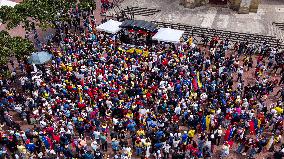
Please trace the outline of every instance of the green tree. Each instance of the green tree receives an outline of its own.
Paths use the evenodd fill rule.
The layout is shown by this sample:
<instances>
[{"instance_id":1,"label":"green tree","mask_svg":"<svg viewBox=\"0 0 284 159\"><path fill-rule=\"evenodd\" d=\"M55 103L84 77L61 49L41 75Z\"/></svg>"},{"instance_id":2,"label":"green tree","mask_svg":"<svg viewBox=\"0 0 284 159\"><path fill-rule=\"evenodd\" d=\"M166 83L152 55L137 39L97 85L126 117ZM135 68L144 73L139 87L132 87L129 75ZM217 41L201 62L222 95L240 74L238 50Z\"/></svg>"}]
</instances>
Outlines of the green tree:
<instances>
[{"instance_id":1,"label":"green tree","mask_svg":"<svg viewBox=\"0 0 284 159\"><path fill-rule=\"evenodd\" d=\"M38 26L43 29L55 27L55 21L67 21L70 17L69 11L77 6L80 11L89 11L96 6L95 0L22 0L24 1L18 4L13 7L5 6L0 7L0 17L1 23L6 24L7 29L11 29L20 26L24 27L26 31L30 31ZM26 39L19 37L12 37L5 31L0 31L0 64L5 64L9 58L9 57L14 56L21 59L24 55L28 55L35 50L32 42Z\"/></svg>"},{"instance_id":2,"label":"green tree","mask_svg":"<svg viewBox=\"0 0 284 159\"><path fill-rule=\"evenodd\" d=\"M80 11L86 10L90 10L91 8L95 8L96 5L95 0L39 0L25 0L13 7L4 6L0 8L0 18L2 21L2 23L7 23L7 28L10 29L15 27L21 25L27 29L30 29L32 23L34 23L42 28L54 27L54 21L59 20L65 20L68 18L70 18L68 12L72 7L73 9L77 5Z\"/></svg>"},{"instance_id":3,"label":"green tree","mask_svg":"<svg viewBox=\"0 0 284 159\"><path fill-rule=\"evenodd\" d=\"M25 56L30 55L30 53L35 51L35 49L33 43L30 41L21 37L11 37L7 31L1 31L0 34L0 65L4 65L7 64L9 58L13 56L14 56L18 59L20 59Z\"/></svg>"}]
</instances>

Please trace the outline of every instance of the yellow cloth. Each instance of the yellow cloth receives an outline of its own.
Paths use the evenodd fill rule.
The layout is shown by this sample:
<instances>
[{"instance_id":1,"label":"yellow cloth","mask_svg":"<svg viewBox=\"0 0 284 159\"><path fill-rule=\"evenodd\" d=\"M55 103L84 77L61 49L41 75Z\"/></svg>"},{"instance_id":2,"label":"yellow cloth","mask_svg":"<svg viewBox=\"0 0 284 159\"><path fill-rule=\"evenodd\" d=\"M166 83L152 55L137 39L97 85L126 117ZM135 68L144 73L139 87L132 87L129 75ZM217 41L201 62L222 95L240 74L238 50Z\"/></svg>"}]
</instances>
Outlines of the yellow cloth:
<instances>
[{"instance_id":1,"label":"yellow cloth","mask_svg":"<svg viewBox=\"0 0 284 159\"><path fill-rule=\"evenodd\" d=\"M67 69L65 65L64 66L64 62L63 64L62 62L60 66L63 71L66 71Z\"/></svg>"},{"instance_id":2,"label":"yellow cloth","mask_svg":"<svg viewBox=\"0 0 284 159\"><path fill-rule=\"evenodd\" d=\"M279 142L280 138L281 137L277 136L274 138L274 142L277 143Z\"/></svg>"},{"instance_id":3,"label":"yellow cloth","mask_svg":"<svg viewBox=\"0 0 284 159\"><path fill-rule=\"evenodd\" d=\"M125 115L129 118L133 118L133 113L128 113Z\"/></svg>"},{"instance_id":4,"label":"yellow cloth","mask_svg":"<svg viewBox=\"0 0 284 159\"><path fill-rule=\"evenodd\" d=\"M193 41L193 38L191 36L188 40L188 45L191 45Z\"/></svg>"},{"instance_id":5,"label":"yellow cloth","mask_svg":"<svg viewBox=\"0 0 284 159\"><path fill-rule=\"evenodd\" d=\"M192 91L189 97L189 99L192 99L197 97L197 93Z\"/></svg>"},{"instance_id":6,"label":"yellow cloth","mask_svg":"<svg viewBox=\"0 0 284 159\"><path fill-rule=\"evenodd\" d=\"M198 86L200 88L202 88L202 84L200 78L199 77L200 75L198 71L197 74Z\"/></svg>"},{"instance_id":7,"label":"yellow cloth","mask_svg":"<svg viewBox=\"0 0 284 159\"><path fill-rule=\"evenodd\" d=\"M141 129L137 131L137 135L140 136L144 136L145 135L145 131L142 129Z\"/></svg>"},{"instance_id":8,"label":"yellow cloth","mask_svg":"<svg viewBox=\"0 0 284 159\"><path fill-rule=\"evenodd\" d=\"M44 94L43 92L43 97L46 98L48 98L49 95L46 91Z\"/></svg>"},{"instance_id":9,"label":"yellow cloth","mask_svg":"<svg viewBox=\"0 0 284 159\"><path fill-rule=\"evenodd\" d=\"M147 147L151 146L151 142L145 142L144 146L145 144L145 147Z\"/></svg>"},{"instance_id":10,"label":"yellow cloth","mask_svg":"<svg viewBox=\"0 0 284 159\"><path fill-rule=\"evenodd\" d=\"M138 147L142 147L142 142L141 141L139 142L135 142L135 146Z\"/></svg>"},{"instance_id":11,"label":"yellow cloth","mask_svg":"<svg viewBox=\"0 0 284 159\"><path fill-rule=\"evenodd\" d=\"M279 107L275 107L274 109L276 110L278 114L279 114L283 113L283 109Z\"/></svg>"},{"instance_id":12,"label":"yellow cloth","mask_svg":"<svg viewBox=\"0 0 284 159\"><path fill-rule=\"evenodd\" d=\"M125 52L130 53L134 53L134 50L136 49L132 48L130 49L129 49Z\"/></svg>"},{"instance_id":13,"label":"yellow cloth","mask_svg":"<svg viewBox=\"0 0 284 159\"><path fill-rule=\"evenodd\" d=\"M78 117L78 121L83 121L84 119L80 117Z\"/></svg>"},{"instance_id":14,"label":"yellow cloth","mask_svg":"<svg viewBox=\"0 0 284 159\"><path fill-rule=\"evenodd\" d=\"M144 57L149 57L149 52L148 51L144 51L142 55Z\"/></svg>"},{"instance_id":15,"label":"yellow cloth","mask_svg":"<svg viewBox=\"0 0 284 159\"><path fill-rule=\"evenodd\" d=\"M135 49L135 52L138 54L142 54L143 50L139 49Z\"/></svg>"},{"instance_id":16,"label":"yellow cloth","mask_svg":"<svg viewBox=\"0 0 284 159\"><path fill-rule=\"evenodd\" d=\"M210 122L211 120L210 121L210 116L208 114L206 117L206 130L209 131Z\"/></svg>"},{"instance_id":17,"label":"yellow cloth","mask_svg":"<svg viewBox=\"0 0 284 159\"><path fill-rule=\"evenodd\" d=\"M261 120L258 119L258 128L260 128Z\"/></svg>"},{"instance_id":18,"label":"yellow cloth","mask_svg":"<svg viewBox=\"0 0 284 159\"><path fill-rule=\"evenodd\" d=\"M73 70L72 66L68 66L67 69L67 70L71 72Z\"/></svg>"},{"instance_id":19,"label":"yellow cloth","mask_svg":"<svg viewBox=\"0 0 284 159\"><path fill-rule=\"evenodd\" d=\"M189 137L193 138L195 133L195 130L189 130L188 135Z\"/></svg>"},{"instance_id":20,"label":"yellow cloth","mask_svg":"<svg viewBox=\"0 0 284 159\"><path fill-rule=\"evenodd\" d=\"M17 147L18 151L21 153L25 154L26 153L26 149L25 146L21 145L20 145L18 146Z\"/></svg>"},{"instance_id":21,"label":"yellow cloth","mask_svg":"<svg viewBox=\"0 0 284 159\"><path fill-rule=\"evenodd\" d=\"M80 91L79 96L80 102L81 104L83 99L82 98L82 93Z\"/></svg>"}]
</instances>

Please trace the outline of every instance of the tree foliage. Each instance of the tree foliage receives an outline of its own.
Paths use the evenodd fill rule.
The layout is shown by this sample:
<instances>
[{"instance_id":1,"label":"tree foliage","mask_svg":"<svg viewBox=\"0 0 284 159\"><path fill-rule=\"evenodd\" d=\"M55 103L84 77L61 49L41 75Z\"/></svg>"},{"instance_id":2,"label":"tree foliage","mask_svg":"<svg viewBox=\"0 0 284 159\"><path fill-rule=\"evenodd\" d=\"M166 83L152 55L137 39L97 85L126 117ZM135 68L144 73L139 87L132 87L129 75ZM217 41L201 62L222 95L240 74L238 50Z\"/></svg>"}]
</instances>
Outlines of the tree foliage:
<instances>
[{"instance_id":1,"label":"tree foliage","mask_svg":"<svg viewBox=\"0 0 284 159\"><path fill-rule=\"evenodd\" d=\"M53 27L53 22L59 20L64 20L70 16L68 14L71 8L75 8L77 6L80 11L86 10L90 10L90 8L95 8L95 4L96 4L94 0L81 0L79 1L75 0L25 0L13 7L4 6L0 8L0 18L2 21L2 23L7 23L7 28L10 29L15 27L21 25L26 28L29 28L33 22L42 28Z\"/></svg>"},{"instance_id":2,"label":"tree foliage","mask_svg":"<svg viewBox=\"0 0 284 159\"><path fill-rule=\"evenodd\" d=\"M10 57L14 56L19 59L26 55L28 55L32 52L35 51L33 43L30 41L21 37L11 37L7 31L1 31L0 34L0 64L6 64L9 58Z\"/></svg>"},{"instance_id":3,"label":"tree foliage","mask_svg":"<svg viewBox=\"0 0 284 159\"><path fill-rule=\"evenodd\" d=\"M76 8L80 11L91 11L91 8L95 9L95 0L24 0L18 4L13 7L5 6L0 7L0 19L3 24L6 24L7 29L11 29L20 26L24 27L27 30L35 29L35 25L36 25L43 29L55 27L55 21L66 21L70 16L70 10ZM0 64L5 64L10 56L15 56L20 59L24 55L28 55L35 50L32 42L26 39L19 37L12 37L5 31L0 31Z\"/></svg>"}]
</instances>

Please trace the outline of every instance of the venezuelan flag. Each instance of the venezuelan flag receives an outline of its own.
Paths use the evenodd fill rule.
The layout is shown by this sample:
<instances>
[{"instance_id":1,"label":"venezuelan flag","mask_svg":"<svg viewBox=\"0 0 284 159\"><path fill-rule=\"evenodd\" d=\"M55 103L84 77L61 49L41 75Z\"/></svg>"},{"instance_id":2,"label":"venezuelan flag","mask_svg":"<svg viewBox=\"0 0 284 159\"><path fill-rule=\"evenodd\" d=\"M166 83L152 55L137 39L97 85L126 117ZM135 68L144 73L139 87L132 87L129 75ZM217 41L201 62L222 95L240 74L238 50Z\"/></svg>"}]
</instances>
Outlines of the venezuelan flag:
<instances>
[{"instance_id":1,"label":"venezuelan flag","mask_svg":"<svg viewBox=\"0 0 284 159\"><path fill-rule=\"evenodd\" d=\"M81 104L82 102L82 93L80 88L78 88L79 90L78 89L79 95L79 100Z\"/></svg>"},{"instance_id":2,"label":"venezuelan flag","mask_svg":"<svg viewBox=\"0 0 284 159\"><path fill-rule=\"evenodd\" d=\"M143 55L141 56L145 57L149 57L149 52L147 51L143 51Z\"/></svg>"},{"instance_id":3,"label":"venezuelan flag","mask_svg":"<svg viewBox=\"0 0 284 159\"><path fill-rule=\"evenodd\" d=\"M47 138L48 137L42 136L41 140L44 144L47 149L49 149L50 145Z\"/></svg>"},{"instance_id":4,"label":"venezuelan flag","mask_svg":"<svg viewBox=\"0 0 284 159\"><path fill-rule=\"evenodd\" d=\"M202 83L200 79L200 74L198 70L197 75L198 87L201 88L202 88Z\"/></svg>"},{"instance_id":5,"label":"venezuelan flag","mask_svg":"<svg viewBox=\"0 0 284 159\"><path fill-rule=\"evenodd\" d=\"M81 86L84 87L85 86L84 82L84 78L83 77L80 81Z\"/></svg>"},{"instance_id":6,"label":"venezuelan flag","mask_svg":"<svg viewBox=\"0 0 284 159\"><path fill-rule=\"evenodd\" d=\"M192 81L192 84L195 92L196 91L198 90L198 82L196 77L195 75Z\"/></svg>"},{"instance_id":7,"label":"venezuelan flag","mask_svg":"<svg viewBox=\"0 0 284 159\"><path fill-rule=\"evenodd\" d=\"M254 119L254 126L255 130L258 130L259 129L258 124L258 119Z\"/></svg>"},{"instance_id":8,"label":"venezuelan flag","mask_svg":"<svg viewBox=\"0 0 284 159\"><path fill-rule=\"evenodd\" d=\"M258 127L259 128L260 128L261 122L262 121L258 119L258 125L257 123Z\"/></svg>"},{"instance_id":9,"label":"venezuelan flag","mask_svg":"<svg viewBox=\"0 0 284 159\"><path fill-rule=\"evenodd\" d=\"M250 132L251 134L255 135L255 125L254 121L250 121L249 124L250 128L249 126Z\"/></svg>"},{"instance_id":10,"label":"venezuelan flag","mask_svg":"<svg viewBox=\"0 0 284 159\"><path fill-rule=\"evenodd\" d=\"M225 141L229 141L231 138L233 134L233 131L231 126L229 126L225 133L224 139Z\"/></svg>"},{"instance_id":11,"label":"venezuelan flag","mask_svg":"<svg viewBox=\"0 0 284 159\"><path fill-rule=\"evenodd\" d=\"M231 128L230 131L229 137L228 141L230 141L233 136L233 128Z\"/></svg>"},{"instance_id":12,"label":"venezuelan flag","mask_svg":"<svg viewBox=\"0 0 284 159\"><path fill-rule=\"evenodd\" d=\"M139 49L135 49L135 52L138 54L142 54L143 52L143 50Z\"/></svg>"},{"instance_id":13,"label":"venezuelan flag","mask_svg":"<svg viewBox=\"0 0 284 159\"><path fill-rule=\"evenodd\" d=\"M125 52L130 53L134 53L135 49L133 48L129 49Z\"/></svg>"},{"instance_id":14,"label":"venezuelan flag","mask_svg":"<svg viewBox=\"0 0 284 159\"><path fill-rule=\"evenodd\" d=\"M207 115L206 118L206 130L209 131L210 123L211 119L210 121L210 115Z\"/></svg>"}]
</instances>

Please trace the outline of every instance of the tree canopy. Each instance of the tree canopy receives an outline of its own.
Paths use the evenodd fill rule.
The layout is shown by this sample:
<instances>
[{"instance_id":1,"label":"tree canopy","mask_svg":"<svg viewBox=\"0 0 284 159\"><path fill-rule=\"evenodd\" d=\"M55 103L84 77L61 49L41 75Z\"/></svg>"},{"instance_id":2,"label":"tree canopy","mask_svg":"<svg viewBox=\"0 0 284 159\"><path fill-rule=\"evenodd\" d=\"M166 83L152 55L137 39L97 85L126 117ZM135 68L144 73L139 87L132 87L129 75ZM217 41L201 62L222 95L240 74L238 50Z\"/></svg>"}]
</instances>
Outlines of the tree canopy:
<instances>
[{"instance_id":1,"label":"tree canopy","mask_svg":"<svg viewBox=\"0 0 284 159\"><path fill-rule=\"evenodd\" d=\"M33 43L30 41L21 37L11 37L7 31L1 31L0 34L0 65L5 64L6 64L9 58L10 57L15 56L16 58L20 58L24 56L24 55L28 55L32 52L35 51Z\"/></svg>"},{"instance_id":2,"label":"tree canopy","mask_svg":"<svg viewBox=\"0 0 284 159\"><path fill-rule=\"evenodd\" d=\"M53 27L53 22L57 20L63 20L69 17L68 12L71 8L75 8L77 7L79 11L90 10L91 8L95 8L95 4L96 4L94 0L79 0L81 1L73 0L22 0L24 1L18 4L13 7L5 6L0 7L0 18L2 22L7 24L7 28L10 29L15 27L21 25L26 28L29 28L33 22L42 28Z\"/></svg>"},{"instance_id":3,"label":"tree canopy","mask_svg":"<svg viewBox=\"0 0 284 159\"><path fill-rule=\"evenodd\" d=\"M26 30L35 29L36 25L43 29L55 27L55 21L65 21L70 18L70 14L71 10L77 9L79 11L90 11L95 9L95 0L24 0L18 4L13 7L7 6L2 6L0 9L0 17L1 23L6 24L7 29L11 29L20 26L24 27ZM11 37L8 32L4 31L0 31L0 64L5 64L10 56L15 56L20 59L23 55L28 55L35 50L33 43L26 39L19 37Z\"/></svg>"}]
</instances>

